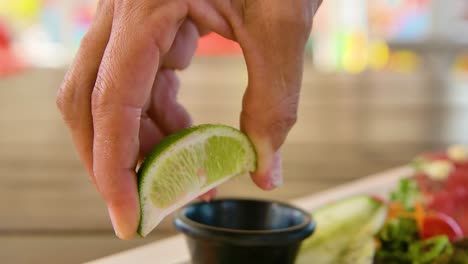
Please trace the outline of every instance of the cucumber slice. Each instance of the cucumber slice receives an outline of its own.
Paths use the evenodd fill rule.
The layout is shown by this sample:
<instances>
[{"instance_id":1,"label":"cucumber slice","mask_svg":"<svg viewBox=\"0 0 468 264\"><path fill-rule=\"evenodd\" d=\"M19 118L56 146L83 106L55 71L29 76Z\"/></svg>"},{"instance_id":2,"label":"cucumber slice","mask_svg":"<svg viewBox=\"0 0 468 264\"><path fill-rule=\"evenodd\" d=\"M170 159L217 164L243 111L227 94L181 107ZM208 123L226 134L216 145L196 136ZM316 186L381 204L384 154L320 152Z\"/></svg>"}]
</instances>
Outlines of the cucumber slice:
<instances>
[{"instance_id":1,"label":"cucumber slice","mask_svg":"<svg viewBox=\"0 0 468 264\"><path fill-rule=\"evenodd\" d=\"M317 223L317 228L314 234L303 242L298 258L296 263L337 264L362 264L369 263L368 260L373 258L375 250L375 245L373 245L373 237L382 227L385 221L387 210L385 205L381 202L373 198L366 196L357 196L328 204L320 208L313 213L313 217Z\"/></svg>"}]
</instances>

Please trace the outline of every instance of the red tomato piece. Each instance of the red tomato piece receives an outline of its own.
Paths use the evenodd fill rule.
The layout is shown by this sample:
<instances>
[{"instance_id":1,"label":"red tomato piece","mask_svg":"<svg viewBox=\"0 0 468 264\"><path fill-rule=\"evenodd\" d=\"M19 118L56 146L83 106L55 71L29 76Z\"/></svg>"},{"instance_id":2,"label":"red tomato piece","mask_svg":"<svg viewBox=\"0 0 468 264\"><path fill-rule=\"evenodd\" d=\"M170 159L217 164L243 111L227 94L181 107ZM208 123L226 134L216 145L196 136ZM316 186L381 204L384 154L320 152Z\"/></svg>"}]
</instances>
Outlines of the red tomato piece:
<instances>
[{"instance_id":1,"label":"red tomato piece","mask_svg":"<svg viewBox=\"0 0 468 264\"><path fill-rule=\"evenodd\" d=\"M424 218L423 225L423 230L421 230L421 235L422 239L425 239L439 235L447 235L450 240L453 241L463 238L464 235L462 229L454 219L444 214L440 213L430 213Z\"/></svg>"},{"instance_id":2,"label":"red tomato piece","mask_svg":"<svg viewBox=\"0 0 468 264\"><path fill-rule=\"evenodd\" d=\"M455 213L456 209L456 202L452 193L448 191L443 191L433 195L427 205L427 208L434 211L443 213L448 215L452 215Z\"/></svg>"},{"instance_id":3,"label":"red tomato piece","mask_svg":"<svg viewBox=\"0 0 468 264\"><path fill-rule=\"evenodd\" d=\"M468 210L461 210L463 211L459 211L456 218L465 236L468 236Z\"/></svg>"},{"instance_id":4,"label":"red tomato piece","mask_svg":"<svg viewBox=\"0 0 468 264\"><path fill-rule=\"evenodd\" d=\"M10 41L9 35L7 30L6 25L2 24L2 21L0 21L0 49L6 49L9 47Z\"/></svg>"},{"instance_id":5,"label":"red tomato piece","mask_svg":"<svg viewBox=\"0 0 468 264\"><path fill-rule=\"evenodd\" d=\"M465 162L456 162L455 165L457 169L459 169L463 170L465 175L468 177L468 161L463 161Z\"/></svg>"}]
</instances>

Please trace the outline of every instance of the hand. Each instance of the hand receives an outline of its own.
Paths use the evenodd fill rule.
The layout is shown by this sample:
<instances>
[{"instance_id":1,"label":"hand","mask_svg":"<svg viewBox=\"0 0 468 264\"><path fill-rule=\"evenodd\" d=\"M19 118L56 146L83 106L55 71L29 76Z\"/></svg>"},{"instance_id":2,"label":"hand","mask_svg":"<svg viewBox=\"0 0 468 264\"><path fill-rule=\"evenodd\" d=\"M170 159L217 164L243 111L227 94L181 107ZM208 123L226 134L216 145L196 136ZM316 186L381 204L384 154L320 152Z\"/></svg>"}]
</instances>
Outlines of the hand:
<instances>
[{"instance_id":1,"label":"hand","mask_svg":"<svg viewBox=\"0 0 468 264\"><path fill-rule=\"evenodd\" d=\"M176 100L178 84L174 70L183 69L188 66L192 57L200 34L212 31L238 42L242 47L248 68L249 80L243 101L243 110L241 114L241 129L249 135L258 151L258 170L252 174L253 181L262 189L272 189L281 184L282 179L279 149L291 127L295 122L302 75L304 48L309 35L313 15L321 2L313 0L236 0L232 1L222 0L101 0L94 21L82 42L78 53L57 95L57 104L71 132L73 140L92 180L106 202L116 234L123 239L131 238L135 232L139 221L139 209L135 170L138 160L165 136L191 124L190 116Z\"/></svg>"}]
</instances>

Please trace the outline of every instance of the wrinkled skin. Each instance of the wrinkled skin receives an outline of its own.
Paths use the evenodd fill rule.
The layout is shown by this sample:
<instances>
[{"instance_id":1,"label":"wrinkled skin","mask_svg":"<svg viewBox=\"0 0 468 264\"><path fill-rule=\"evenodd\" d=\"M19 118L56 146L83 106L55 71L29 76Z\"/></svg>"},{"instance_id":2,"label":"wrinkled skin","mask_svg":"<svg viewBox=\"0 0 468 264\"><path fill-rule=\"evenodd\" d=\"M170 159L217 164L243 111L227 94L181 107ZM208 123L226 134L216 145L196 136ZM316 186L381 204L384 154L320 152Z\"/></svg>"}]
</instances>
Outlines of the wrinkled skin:
<instances>
[{"instance_id":1,"label":"wrinkled skin","mask_svg":"<svg viewBox=\"0 0 468 264\"><path fill-rule=\"evenodd\" d=\"M243 50L248 70L248 84L242 103L243 108L240 118L241 129L252 139L259 156L257 171L252 173L252 179L261 189L270 190L282 184L280 148L295 121L302 77L304 48L311 29L313 16L321 1L316 0L101 0L97 10L96 17L82 42L77 55L58 93L57 104L70 131L77 150L93 182L105 201L117 236L123 239L130 239L136 231L139 219L139 206L135 170L138 160L165 136L192 124L188 113L176 100L179 84L175 71L187 68L194 54L199 36L212 31L239 43Z\"/></svg>"}]
</instances>

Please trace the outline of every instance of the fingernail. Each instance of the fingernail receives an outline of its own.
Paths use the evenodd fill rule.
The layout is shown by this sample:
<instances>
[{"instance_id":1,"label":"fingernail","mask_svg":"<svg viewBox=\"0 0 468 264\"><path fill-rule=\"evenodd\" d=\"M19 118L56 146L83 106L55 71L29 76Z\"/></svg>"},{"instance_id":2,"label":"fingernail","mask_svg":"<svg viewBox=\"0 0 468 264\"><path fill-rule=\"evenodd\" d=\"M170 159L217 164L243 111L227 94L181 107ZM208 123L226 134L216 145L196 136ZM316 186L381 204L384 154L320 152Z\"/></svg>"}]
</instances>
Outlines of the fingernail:
<instances>
[{"instance_id":1,"label":"fingernail","mask_svg":"<svg viewBox=\"0 0 468 264\"><path fill-rule=\"evenodd\" d=\"M274 189L282 185L283 183L282 170L282 166L281 153L282 152L278 151L274 154L267 176L269 185L267 188L270 190Z\"/></svg>"},{"instance_id":2,"label":"fingernail","mask_svg":"<svg viewBox=\"0 0 468 264\"><path fill-rule=\"evenodd\" d=\"M113 228L114 231L116 236L121 239L124 239L123 235L122 237L122 232L121 232L118 220L119 219L117 215L115 213L111 208L108 208L108 211Z\"/></svg>"},{"instance_id":3,"label":"fingernail","mask_svg":"<svg viewBox=\"0 0 468 264\"><path fill-rule=\"evenodd\" d=\"M271 169L270 176L271 184L273 188L276 188L282 185L283 185L283 178L282 176L283 172L281 155L281 151L277 151L279 152L276 152L273 158L272 168Z\"/></svg>"},{"instance_id":4,"label":"fingernail","mask_svg":"<svg viewBox=\"0 0 468 264\"><path fill-rule=\"evenodd\" d=\"M210 196L206 194L204 194L200 196L199 199L205 202L209 202L210 200Z\"/></svg>"},{"instance_id":5,"label":"fingernail","mask_svg":"<svg viewBox=\"0 0 468 264\"><path fill-rule=\"evenodd\" d=\"M283 183L282 173L281 152L279 151L269 157L271 157L267 162L265 166L263 171L258 171L253 175L255 183L261 188L265 190L272 190L282 185Z\"/></svg>"},{"instance_id":6,"label":"fingernail","mask_svg":"<svg viewBox=\"0 0 468 264\"><path fill-rule=\"evenodd\" d=\"M208 202L210 202L216 195L216 191L217 193L216 189L213 189L205 193L198 197L203 201Z\"/></svg>"}]
</instances>

